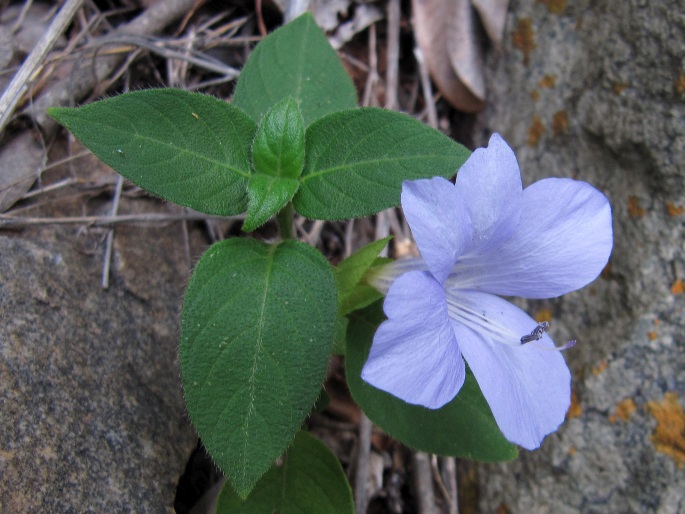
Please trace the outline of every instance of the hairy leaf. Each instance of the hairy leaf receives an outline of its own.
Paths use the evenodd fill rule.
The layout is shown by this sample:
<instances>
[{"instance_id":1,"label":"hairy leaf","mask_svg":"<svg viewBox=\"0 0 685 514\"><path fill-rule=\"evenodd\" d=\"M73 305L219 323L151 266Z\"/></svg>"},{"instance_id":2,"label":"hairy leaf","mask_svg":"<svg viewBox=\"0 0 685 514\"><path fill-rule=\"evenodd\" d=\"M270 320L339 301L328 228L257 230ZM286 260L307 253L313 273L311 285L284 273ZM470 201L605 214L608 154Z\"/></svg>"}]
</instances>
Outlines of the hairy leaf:
<instances>
[{"instance_id":1,"label":"hairy leaf","mask_svg":"<svg viewBox=\"0 0 685 514\"><path fill-rule=\"evenodd\" d=\"M184 299L179 357L186 402L191 420L208 451L241 497L246 497L257 481L286 449L319 395L335 333L336 309L336 291L331 267L318 251L302 243L290 240L271 245L244 238L234 238L214 244L202 257L190 280Z\"/></svg>"},{"instance_id":2,"label":"hairy leaf","mask_svg":"<svg viewBox=\"0 0 685 514\"><path fill-rule=\"evenodd\" d=\"M170 201L206 213L220 215L233 215L244 211L247 203L247 182L252 173L250 163L250 147L256 126L252 120L236 107L211 96L172 89L153 89L127 93L76 108L51 108L49 114L67 128L90 150L113 169L139 186Z\"/></svg>"}]
</instances>

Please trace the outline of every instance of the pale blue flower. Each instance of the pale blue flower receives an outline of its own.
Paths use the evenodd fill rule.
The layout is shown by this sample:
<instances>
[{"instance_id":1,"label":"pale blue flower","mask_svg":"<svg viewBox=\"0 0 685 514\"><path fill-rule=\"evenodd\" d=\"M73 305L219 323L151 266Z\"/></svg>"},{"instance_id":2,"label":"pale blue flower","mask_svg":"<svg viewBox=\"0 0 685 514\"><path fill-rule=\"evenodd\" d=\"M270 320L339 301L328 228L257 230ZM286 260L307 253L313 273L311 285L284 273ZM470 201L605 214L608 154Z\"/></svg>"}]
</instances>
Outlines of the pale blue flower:
<instances>
[{"instance_id":1,"label":"pale blue flower","mask_svg":"<svg viewBox=\"0 0 685 514\"><path fill-rule=\"evenodd\" d=\"M545 436L559 428L570 404L570 371L549 335L525 312L497 295L531 298L553 298L583 287L596 278L607 263L613 244L610 204L604 195L586 183L569 179L548 178L523 189L515 155L499 135L493 135L486 149L477 149L458 172L456 186L442 178L403 182L401 203L422 258L395 261L371 281L387 295L383 307L388 318L378 329L361 376L365 381L404 400L433 409L442 407L457 395L465 379L464 359L468 363L505 438L530 450L538 447ZM534 332L540 339L523 345L520 339Z\"/></svg>"}]
</instances>

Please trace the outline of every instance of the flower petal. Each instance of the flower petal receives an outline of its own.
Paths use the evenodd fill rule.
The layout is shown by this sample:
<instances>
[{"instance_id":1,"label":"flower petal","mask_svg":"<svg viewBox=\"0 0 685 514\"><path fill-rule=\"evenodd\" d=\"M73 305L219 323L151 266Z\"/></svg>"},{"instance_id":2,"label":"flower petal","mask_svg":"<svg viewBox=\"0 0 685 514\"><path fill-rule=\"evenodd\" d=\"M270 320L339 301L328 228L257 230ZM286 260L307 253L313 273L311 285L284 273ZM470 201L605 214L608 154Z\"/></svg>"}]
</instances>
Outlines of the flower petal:
<instances>
[{"instance_id":1,"label":"flower petal","mask_svg":"<svg viewBox=\"0 0 685 514\"><path fill-rule=\"evenodd\" d=\"M447 287L476 288L493 294L531 298L551 298L576 290L586 285L597 277L607 263L613 243L611 208L605 196L587 183L568 179L550 178L536 182L524 190L519 227L510 239L495 251L486 256L467 256L454 267L452 275L447 282Z\"/></svg>"},{"instance_id":2,"label":"flower petal","mask_svg":"<svg viewBox=\"0 0 685 514\"><path fill-rule=\"evenodd\" d=\"M433 275L442 284L452 268L457 258L471 241L471 223L464 204L460 199L452 183L441 177L430 179L411 181L405 181L402 186L401 203L407 220L422 257Z\"/></svg>"},{"instance_id":3,"label":"flower petal","mask_svg":"<svg viewBox=\"0 0 685 514\"><path fill-rule=\"evenodd\" d=\"M375 334L369 357L362 371L362 379L379 389L383 390L409 403L436 409L451 401L462 387L465 377L465 366L449 321L444 293L441 285L428 272L412 271L398 278L390 288L384 304L384 309L389 319L382 323Z\"/></svg>"},{"instance_id":4,"label":"flower petal","mask_svg":"<svg viewBox=\"0 0 685 514\"><path fill-rule=\"evenodd\" d=\"M473 226L474 250L479 253L496 247L508 238L515 229L519 221L522 186L520 171L514 152L496 132L491 138L488 147L476 149L457 173L456 188L467 207Z\"/></svg>"},{"instance_id":5,"label":"flower petal","mask_svg":"<svg viewBox=\"0 0 685 514\"><path fill-rule=\"evenodd\" d=\"M501 333L492 327L506 327L506 331L518 337L528 334L537 326L536 322L520 309L506 301L495 296L475 291L448 292L453 329L462 352L490 406L498 426L507 439L530 450L539 447L544 437L557 429L563 421L570 404L570 373L561 353L554 349L554 343L546 333L539 341L526 344L505 344L505 339L500 339ZM474 323L473 313L483 314L481 325ZM465 318L462 312L468 313Z\"/></svg>"}]
</instances>

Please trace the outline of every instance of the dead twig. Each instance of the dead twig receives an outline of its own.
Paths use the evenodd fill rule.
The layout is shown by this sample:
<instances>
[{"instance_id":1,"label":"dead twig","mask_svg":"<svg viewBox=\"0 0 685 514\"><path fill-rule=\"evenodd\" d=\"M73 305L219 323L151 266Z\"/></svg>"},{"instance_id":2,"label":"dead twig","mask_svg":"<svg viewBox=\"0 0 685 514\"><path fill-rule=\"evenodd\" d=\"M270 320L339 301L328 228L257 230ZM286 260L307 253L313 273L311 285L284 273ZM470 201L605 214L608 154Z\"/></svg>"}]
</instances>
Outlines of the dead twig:
<instances>
[{"instance_id":1,"label":"dead twig","mask_svg":"<svg viewBox=\"0 0 685 514\"><path fill-rule=\"evenodd\" d=\"M355 512L359 514L363 514L367 512L368 498L368 494L367 487L369 475L369 461L371 445L371 436L373 423L363 412L359 427L359 444L358 448L354 490L355 492Z\"/></svg>"},{"instance_id":2,"label":"dead twig","mask_svg":"<svg viewBox=\"0 0 685 514\"><path fill-rule=\"evenodd\" d=\"M387 59L386 82L386 97L385 108L393 110L399 110L398 92L399 70L400 25L400 0L389 0L388 4L387 25Z\"/></svg>"},{"instance_id":3,"label":"dead twig","mask_svg":"<svg viewBox=\"0 0 685 514\"><path fill-rule=\"evenodd\" d=\"M40 225L70 225L77 224L93 226L110 226L118 224L145 223L154 223L184 221L222 220L226 221L243 220L245 215L230 216L226 217L218 216L212 216L202 213L190 212L179 214L155 213L108 216L94 216L60 217L51 218L47 217L21 217L0 215L0 228L16 228Z\"/></svg>"},{"instance_id":4,"label":"dead twig","mask_svg":"<svg viewBox=\"0 0 685 514\"><path fill-rule=\"evenodd\" d=\"M30 98L25 111L40 129L44 140L51 140L59 126L47 113L47 108L74 105L110 76L124 59L124 55L106 55L93 60L92 66L85 66L73 63L71 72L67 69L61 70L64 78L43 89L37 99ZM196 0L166 0L162 2L156 2L132 21L115 29L114 35L145 36L159 32L174 20L182 16L196 4ZM25 194L38 177L36 172L43 167L43 163L33 159L27 159L14 166L14 176L18 177L18 186L6 185L4 180L0 180L0 211L6 210ZM33 155L36 151L35 134L23 132L5 141L0 151L0 164L5 165L16 155ZM5 101L9 102L11 96L14 107L0 109L2 116L7 118L16 107L19 95L8 94ZM15 76L15 80L23 84L26 80L21 81ZM8 148L12 148L12 154L8 153Z\"/></svg>"},{"instance_id":5,"label":"dead twig","mask_svg":"<svg viewBox=\"0 0 685 514\"><path fill-rule=\"evenodd\" d=\"M452 457L452 473L444 473L449 475L448 482L446 485L442 473L438 463L438 458L436 455L432 455L431 460L431 466L433 474L433 477L438 486L442 495L449 507L449 514L457 514L456 482L456 470L454 466L454 460ZM452 481L454 486L452 488Z\"/></svg>"},{"instance_id":6,"label":"dead twig","mask_svg":"<svg viewBox=\"0 0 685 514\"><path fill-rule=\"evenodd\" d=\"M107 289L109 285L109 278L111 262L111 256L113 244L114 232L114 228L110 228L107 230L103 267L101 285L103 289ZM122 176L119 176L116 184L114 196L112 202L111 216L116 216L123 187L124 180Z\"/></svg>"},{"instance_id":7,"label":"dead twig","mask_svg":"<svg viewBox=\"0 0 685 514\"><path fill-rule=\"evenodd\" d=\"M419 70L423 94L425 100L428 124L437 130L438 126L437 111L433 100L431 82L428 70L424 59L423 54L417 45L414 49L414 54L418 64L419 64Z\"/></svg>"},{"instance_id":8,"label":"dead twig","mask_svg":"<svg viewBox=\"0 0 685 514\"><path fill-rule=\"evenodd\" d=\"M236 78L239 74L239 70L224 64L219 60L200 52L195 52L192 54L189 52L182 52L171 49L170 46L178 44L178 41L168 40L146 36L134 36L126 34L98 38L83 48L99 48L111 45L122 45L113 51L108 52L108 54L117 53L128 53L136 47L144 48L151 52L167 59L173 59L185 61L198 67L232 78ZM101 51L99 55L105 55Z\"/></svg>"},{"instance_id":9,"label":"dead twig","mask_svg":"<svg viewBox=\"0 0 685 514\"><path fill-rule=\"evenodd\" d=\"M418 451L413 453L414 473L414 478L415 488L418 499L418 514L436 514L435 503L435 498L433 488L433 480L429 454Z\"/></svg>"},{"instance_id":10,"label":"dead twig","mask_svg":"<svg viewBox=\"0 0 685 514\"><path fill-rule=\"evenodd\" d=\"M459 514L458 486L457 477L457 472L456 459L453 457L441 457L440 461L442 465L441 475L449 493L450 499L450 509L449 514Z\"/></svg>"},{"instance_id":11,"label":"dead twig","mask_svg":"<svg viewBox=\"0 0 685 514\"><path fill-rule=\"evenodd\" d=\"M378 102L374 93L377 85L380 80L379 74L377 70L376 30L375 24L370 26L369 31L369 61L368 72L362 102L362 106L377 106Z\"/></svg>"},{"instance_id":12,"label":"dead twig","mask_svg":"<svg viewBox=\"0 0 685 514\"><path fill-rule=\"evenodd\" d=\"M58 106L71 106L74 101L78 101L86 95L102 80L114 71L123 59L123 55L109 55L98 58L92 67L79 67L67 78L57 83L44 92L30 107L29 111L35 121L43 130L46 135L51 136L58 126L46 113L47 107ZM156 2L130 22L117 28L111 36L146 36L157 33L167 26L170 22L184 15L197 4L195 0L166 0L162 2Z\"/></svg>"},{"instance_id":13,"label":"dead twig","mask_svg":"<svg viewBox=\"0 0 685 514\"><path fill-rule=\"evenodd\" d=\"M255 8L258 25L259 31L261 36L264 37L267 35L267 30L264 21L262 11L262 0L255 0Z\"/></svg>"},{"instance_id":14,"label":"dead twig","mask_svg":"<svg viewBox=\"0 0 685 514\"><path fill-rule=\"evenodd\" d=\"M36 45L13 78L0 99L0 133L3 131L15 108L28 86L29 80L59 37L63 32L83 2L83 0L67 0L46 32Z\"/></svg>"}]
</instances>

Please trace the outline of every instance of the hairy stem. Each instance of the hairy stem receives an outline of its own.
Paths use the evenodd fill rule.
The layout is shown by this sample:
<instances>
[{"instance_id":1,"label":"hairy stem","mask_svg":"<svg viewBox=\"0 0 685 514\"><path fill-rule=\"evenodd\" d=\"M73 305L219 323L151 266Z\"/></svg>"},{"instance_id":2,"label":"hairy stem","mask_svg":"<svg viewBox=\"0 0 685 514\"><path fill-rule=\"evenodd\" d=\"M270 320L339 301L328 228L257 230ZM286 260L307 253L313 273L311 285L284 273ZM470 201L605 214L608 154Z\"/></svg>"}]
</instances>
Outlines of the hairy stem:
<instances>
[{"instance_id":1,"label":"hairy stem","mask_svg":"<svg viewBox=\"0 0 685 514\"><path fill-rule=\"evenodd\" d=\"M277 215L277 219L279 228L280 235L282 239L294 239L293 223L294 209L292 203L288 203Z\"/></svg>"}]
</instances>

